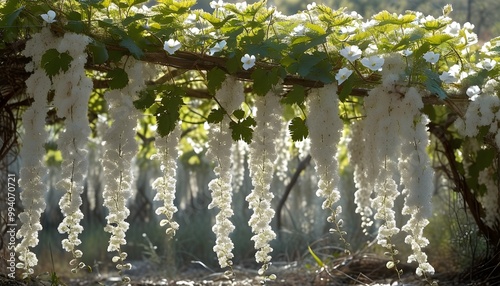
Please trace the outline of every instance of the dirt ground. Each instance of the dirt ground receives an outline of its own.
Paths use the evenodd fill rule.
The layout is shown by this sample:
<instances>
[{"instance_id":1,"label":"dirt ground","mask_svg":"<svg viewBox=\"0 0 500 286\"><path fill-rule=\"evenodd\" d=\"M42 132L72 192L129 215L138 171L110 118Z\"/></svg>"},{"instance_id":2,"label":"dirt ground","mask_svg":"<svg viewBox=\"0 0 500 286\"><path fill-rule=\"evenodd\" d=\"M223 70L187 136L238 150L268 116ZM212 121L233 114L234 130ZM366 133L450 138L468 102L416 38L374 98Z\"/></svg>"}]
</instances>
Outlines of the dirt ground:
<instances>
[{"instance_id":1,"label":"dirt ground","mask_svg":"<svg viewBox=\"0 0 500 286\"><path fill-rule=\"evenodd\" d=\"M176 274L175 278L167 279L163 271L158 268L147 265L140 261L133 263L135 270L127 274L131 279L130 286L149 285L153 286L160 285L201 286L256 285L321 286L336 285L404 285L410 286L425 285L431 285L430 282L435 281L440 285L500 285L500 281L488 283L463 283L459 281L459 274L438 274L432 277L427 281L415 275L413 267L408 265L399 265L404 274L398 280L397 273L392 269L386 269L384 258L372 256L355 257L343 258L333 262L327 267L322 268L305 266L295 262L289 263L275 263L268 269L268 274L274 274L278 277L273 281L265 281L262 276L258 275L256 270L235 266L234 271L234 279L229 279L222 273L213 271L199 265L195 265ZM120 276L116 273L108 273L104 274L95 272L88 274L80 274L78 278L65 277L59 276L59 285L78 286L103 285L109 286L122 285ZM5 275L0 275L0 285L12 286L41 285L57 285L46 273L28 281L16 281L7 279ZM58 276L65 273L57 273Z\"/></svg>"}]
</instances>

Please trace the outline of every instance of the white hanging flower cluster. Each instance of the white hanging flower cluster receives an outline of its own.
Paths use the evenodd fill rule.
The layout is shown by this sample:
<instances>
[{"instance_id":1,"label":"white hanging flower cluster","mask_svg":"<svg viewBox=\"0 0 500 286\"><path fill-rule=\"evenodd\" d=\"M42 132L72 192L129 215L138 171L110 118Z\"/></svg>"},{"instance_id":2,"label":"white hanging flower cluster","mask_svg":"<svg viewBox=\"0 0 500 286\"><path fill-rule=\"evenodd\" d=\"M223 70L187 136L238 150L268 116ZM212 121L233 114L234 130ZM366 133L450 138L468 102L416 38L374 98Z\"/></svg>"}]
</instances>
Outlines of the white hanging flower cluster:
<instances>
[{"instance_id":1,"label":"white hanging flower cluster","mask_svg":"<svg viewBox=\"0 0 500 286\"><path fill-rule=\"evenodd\" d=\"M41 215L46 206L44 196L48 188L42 178L47 175L48 170L44 165L45 150L44 145L48 138L48 134L45 129L45 122L47 111L47 96L51 88L51 83L50 79L40 65L43 54L47 49L54 48L56 40L49 28L43 28L39 33L32 35L31 39L27 41L23 54L27 57L31 57L32 61L26 65L26 70L32 72L31 76L26 80L26 95L34 99L32 104L24 113L22 117L24 132L23 146L20 151L20 157L22 161L19 184L21 191L20 196L24 209L19 215L21 226L15 238L23 240L16 246L16 251L19 255L19 262L15 267L23 269L23 278L34 273L33 267L37 265L38 261L36 254L29 249L38 245L38 232L43 229L40 221Z\"/></svg>"},{"instance_id":2,"label":"white hanging flower cluster","mask_svg":"<svg viewBox=\"0 0 500 286\"><path fill-rule=\"evenodd\" d=\"M490 79L483 85L482 89L478 86L472 86L468 88L466 93L470 98L470 102L465 113L464 118L460 118L456 120L455 125L460 134L469 137L473 137L478 136L480 127L487 127L489 133L493 135L493 139L496 145L500 150L500 99L496 94L495 89L499 86L499 82L494 79ZM494 225L500 221L498 198L498 192L497 188L498 180L488 167L479 173L478 182L486 187L487 192L478 198L485 211L485 217L483 218L486 224L490 226ZM469 171L467 166L464 171ZM464 160L464 164L467 163L468 160Z\"/></svg>"},{"instance_id":3,"label":"white hanging flower cluster","mask_svg":"<svg viewBox=\"0 0 500 286\"><path fill-rule=\"evenodd\" d=\"M498 148L500 148L500 98L495 94L495 89L499 84L498 80L490 79L486 83L482 89L477 86L472 86L467 89L467 94L470 98L471 101L468 106L465 115L463 119L457 119L456 124L458 130L463 136L472 137L478 135L479 131L479 127L487 126L489 127L488 131L494 135L495 142Z\"/></svg>"},{"instance_id":4,"label":"white hanging flower cluster","mask_svg":"<svg viewBox=\"0 0 500 286\"><path fill-rule=\"evenodd\" d=\"M423 106L421 95L415 88L408 88L398 85L405 67L400 55L390 55L385 61L381 84L370 91L365 101L366 117L361 126L363 130L354 129L354 139L359 140L360 134L364 134L364 147L361 154L351 154L351 158L357 158L355 173L356 184L359 188L356 194L357 202L361 204L356 211L363 214L367 213L366 198L370 197L372 189L375 196L371 201L371 206L375 211L374 218L384 221L378 231L377 242L389 250L393 260L390 266L395 267L396 261L394 256L398 253L391 241L392 237L400 231L396 224L394 202L399 193L398 184L404 185L405 205L402 213L412 216L407 224L402 229L409 233L405 241L412 246L414 253L408 258L409 262L416 261L420 264L416 274L433 273L434 269L427 262L427 257L422 250L428 243L422 232L428 221L431 211L431 198L433 190L433 174L428 156L425 151L428 141L425 125L427 121L426 117L420 117L420 110ZM401 177L401 182L396 182L395 178ZM355 148L354 153L361 148Z\"/></svg>"},{"instance_id":5,"label":"white hanging flower cluster","mask_svg":"<svg viewBox=\"0 0 500 286\"><path fill-rule=\"evenodd\" d=\"M289 179L288 172L288 164L290 160L290 150L292 142L290 133L288 127L288 122L281 120L281 127L278 135L276 138L276 149L278 153L277 158L275 163L276 169L276 175L279 180L284 183L287 183L288 177Z\"/></svg>"},{"instance_id":6,"label":"white hanging flower cluster","mask_svg":"<svg viewBox=\"0 0 500 286\"><path fill-rule=\"evenodd\" d=\"M103 137L105 151L102 158L104 186L103 196L104 198L103 205L108 208L109 214L106 216L107 224L103 230L111 234L107 251L110 252L118 252L118 255L113 257L112 262L117 263L116 267L120 271L131 268L131 263L123 264L128 254L121 250L121 245L126 244L125 233L129 229L129 224L125 221L130 212L127 206L127 202L132 195L132 184L133 180L131 170L132 164L131 164L138 147L135 138L137 123L139 114L137 110L133 105L133 101L138 93L145 87L144 78L144 64L136 61L132 58L128 58L125 68L129 78L129 82L127 86L119 90L111 90L106 92L104 96L108 104L109 116L113 121L111 125ZM124 281L128 281L129 277L124 277Z\"/></svg>"},{"instance_id":7,"label":"white hanging flower cluster","mask_svg":"<svg viewBox=\"0 0 500 286\"><path fill-rule=\"evenodd\" d=\"M248 144L241 140L232 143L231 149L232 158L232 166L231 171L233 175L232 185L235 192L238 192L244 181L245 171L245 159L248 152Z\"/></svg>"},{"instance_id":8,"label":"white hanging flower cluster","mask_svg":"<svg viewBox=\"0 0 500 286\"><path fill-rule=\"evenodd\" d=\"M267 269L272 257L268 254L272 251L269 242L277 237L271 227L270 223L275 213L271 206L271 202L274 195L270 190L270 186L274 171L274 163L277 157L277 153L275 149L274 141L280 125L281 106L276 91L272 90L264 96L257 97L255 104L257 111L255 118L257 123L250 146L249 164L250 174L253 186L253 191L245 198L249 203L249 208L253 210L249 223L255 235L252 237L257 251L255 255L257 262L264 263L259 270L259 274L263 275Z\"/></svg>"},{"instance_id":9,"label":"white hanging flower cluster","mask_svg":"<svg viewBox=\"0 0 500 286\"><path fill-rule=\"evenodd\" d=\"M352 124L350 129L351 131L349 143L348 142L349 158L350 162L357 162L354 167L354 180L357 190L354 195L354 201L356 205L355 212L360 214L361 218L361 226L365 234L368 234L368 228L373 225L373 221L371 217L373 214L371 207L370 197L372 193L371 184L366 178L367 172L363 157L366 144L363 135L365 120L359 120L361 121L356 121Z\"/></svg>"},{"instance_id":10,"label":"white hanging flower cluster","mask_svg":"<svg viewBox=\"0 0 500 286\"><path fill-rule=\"evenodd\" d=\"M429 143L428 134L426 130L426 126L429 121L425 115L421 115L419 109L423 108L422 96L415 87L410 87L401 102L404 114L399 121L399 130L403 140L401 148L401 154L398 165L400 170L401 178L401 184L405 187L401 194L405 195L405 203L402 212L403 215L410 215L410 218L402 228L402 230L408 233L404 241L412 247L413 254L408 257L408 263L415 261L419 264L416 270L416 274L420 276L427 273L434 274L434 269L427 261L427 256L422 249L429 244L429 240L423 236L423 228L429 224L428 218L432 215L431 204L434 187L433 181L434 175L426 149Z\"/></svg>"},{"instance_id":11,"label":"white hanging flower cluster","mask_svg":"<svg viewBox=\"0 0 500 286\"><path fill-rule=\"evenodd\" d=\"M72 253L74 259L69 263L75 267L71 271L76 272L78 268L82 268L86 265L82 262L77 265L77 259L82 258L83 252L75 248L82 243L78 236L84 230L80 224L83 214L80 208L82 202L81 195L84 190L84 176L87 172L88 162L87 142L91 131L89 125L87 116L88 110L88 103L93 86L92 80L85 75L86 54L85 49L90 40L87 36L71 33L66 33L57 47L59 53L67 52L73 59L67 71L53 76L54 88L54 104L59 118L65 118L65 128L58 138L57 144L63 158L61 169L61 181L56 185L65 192L59 203L64 218L58 228L59 233L68 233L68 238L62 240L62 245L65 250Z\"/></svg>"},{"instance_id":12,"label":"white hanging flower cluster","mask_svg":"<svg viewBox=\"0 0 500 286\"><path fill-rule=\"evenodd\" d=\"M340 198L340 193L336 186L339 182L337 155L337 148L342 134L343 123L339 116L337 88L337 84L332 84L319 89L313 89L308 97L309 109L308 117L306 122L308 127L311 144L310 154L315 163L315 167L319 178L317 196L325 199L321 208L331 210L332 214L328 217L328 221L337 225L337 231L342 223L337 217L342 211L341 206L334 207L334 204L338 202Z\"/></svg>"},{"instance_id":13,"label":"white hanging flower cluster","mask_svg":"<svg viewBox=\"0 0 500 286\"><path fill-rule=\"evenodd\" d=\"M209 141L208 139L209 150L207 154L211 160L215 162L214 172L216 176L209 184L209 189L211 190L212 200L208 207L210 209L216 207L220 209L215 219L215 223L212 229L216 236L216 242L214 247L214 251L217 255L219 261L219 265L223 268L232 266L232 259L234 256L232 252L234 245L229 236L235 227L229 218L234 214L231 206L232 200L232 181L231 164L232 160L230 151L233 142L229 127L230 119L225 115L222 121L215 124L211 124L209 132ZM222 84L221 88L217 92L215 96L221 106L228 114L232 114L244 102L244 91L243 84L232 77L228 77Z\"/></svg>"},{"instance_id":14,"label":"white hanging flower cluster","mask_svg":"<svg viewBox=\"0 0 500 286\"><path fill-rule=\"evenodd\" d=\"M158 201L162 201L163 205L159 207L155 211L157 215L163 214L167 218L160 221L160 226L164 226L167 225L166 233L170 239L174 236L179 227L179 224L173 220L173 216L178 210L174 204L176 187L176 179L178 151L178 145L181 133L180 125L177 125L175 129L163 139L158 133L155 139L155 146L157 153L154 157L160 160L160 165L162 176L158 178L153 182L152 186L157 192L153 200Z\"/></svg>"},{"instance_id":15,"label":"white hanging flower cluster","mask_svg":"<svg viewBox=\"0 0 500 286\"><path fill-rule=\"evenodd\" d=\"M487 188L485 194L479 196L478 199L485 211L485 215L483 220L489 227L493 228L500 224L500 213L499 200L500 198L498 190L498 184L500 179L496 174L495 169L490 167L483 170L479 172L478 183L483 185Z\"/></svg>"}]
</instances>

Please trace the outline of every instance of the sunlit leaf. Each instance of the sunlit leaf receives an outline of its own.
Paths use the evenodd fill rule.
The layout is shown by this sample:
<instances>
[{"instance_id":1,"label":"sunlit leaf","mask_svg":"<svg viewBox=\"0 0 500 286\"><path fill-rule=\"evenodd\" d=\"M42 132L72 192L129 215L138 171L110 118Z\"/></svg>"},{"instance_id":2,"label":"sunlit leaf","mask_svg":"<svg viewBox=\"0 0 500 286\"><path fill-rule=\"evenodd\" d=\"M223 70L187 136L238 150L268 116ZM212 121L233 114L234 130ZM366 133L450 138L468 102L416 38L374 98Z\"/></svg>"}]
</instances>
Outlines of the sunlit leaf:
<instances>
[{"instance_id":1,"label":"sunlit leaf","mask_svg":"<svg viewBox=\"0 0 500 286\"><path fill-rule=\"evenodd\" d=\"M251 143L253 132L252 126L256 126L256 122L255 119L251 117L248 117L242 121L237 122L231 121L230 124L230 128L232 131L232 136L233 140L242 140L246 142L247 143Z\"/></svg>"}]
</instances>

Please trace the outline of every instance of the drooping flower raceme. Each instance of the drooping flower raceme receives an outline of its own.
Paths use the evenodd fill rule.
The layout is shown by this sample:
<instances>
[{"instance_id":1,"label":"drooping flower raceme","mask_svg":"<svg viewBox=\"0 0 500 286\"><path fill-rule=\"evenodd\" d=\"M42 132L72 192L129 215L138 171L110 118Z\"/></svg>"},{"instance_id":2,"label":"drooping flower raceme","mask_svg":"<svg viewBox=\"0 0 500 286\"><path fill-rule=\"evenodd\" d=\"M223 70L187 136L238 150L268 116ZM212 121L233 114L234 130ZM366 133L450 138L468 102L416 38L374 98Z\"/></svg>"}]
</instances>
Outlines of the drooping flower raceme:
<instances>
[{"instance_id":1,"label":"drooping flower raceme","mask_svg":"<svg viewBox=\"0 0 500 286\"><path fill-rule=\"evenodd\" d=\"M361 218L361 225L362 229L365 234L369 233L369 228L373 223L371 217L373 213L371 206L370 198L373 188L373 181L367 180L366 178L368 174L366 168L366 160L364 160L366 144L363 134L365 120L354 121L350 129L351 130L350 139L348 143L349 157L349 161L354 163L354 180L357 190L354 195L355 195L354 201L356 205L355 212L360 214Z\"/></svg>"},{"instance_id":2,"label":"drooping flower raceme","mask_svg":"<svg viewBox=\"0 0 500 286\"><path fill-rule=\"evenodd\" d=\"M51 82L45 71L40 65L42 56L47 49L55 48L57 41L49 28L43 28L40 32L35 34L27 41L23 54L32 59L31 63L27 64L26 69L32 73L26 81L26 95L34 99L32 104L24 113L22 117L24 132L23 144L20 153L21 163L19 185L21 191L20 196L24 209L19 215L21 226L15 237L21 240L15 249L20 262L15 266L22 269L24 278L34 273L33 267L37 265L38 261L36 254L29 249L38 245L38 233L42 228L40 221L41 215L46 206L44 197L48 187L43 180L49 170L43 165L45 152L44 145L48 138L45 128L45 121L48 103L47 96L51 88Z\"/></svg>"},{"instance_id":3,"label":"drooping flower raceme","mask_svg":"<svg viewBox=\"0 0 500 286\"><path fill-rule=\"evenodd\" d=\"M131 170L133 157L137 151L137 144L135 140L137 121L139 114L137 110L133 105L133 101L137 95L145 86L144 72L142 63L129 58L125 67L127 73L129 78L129 84L125 87L119 90L111 90L106 92L104 96L108 103L109 116L113 122L103 137L104 145L106 149L102 158L104 186L103 196L104 200L103 205L108 208L109 214L106 216L107 224L103 230L111 234L107 251L119 253L112 259L119 271L132 268L129 263L123 264L128 254L121 249L121 245L126 244L125 233L129 227L129 223L125 221L130 212L127 206L127 202L132 195L132 174ZM123 280L130 280L127 276Z\"/></svg>"},{"instance_id":4,"label":"drooping flower raceme","mask_svg":"<svg viewBox=\"0 0 500 286\"><path fill-rule=\"evenodd\" d=\"M233 142L229 127L230 123L230 119L225 115L223 120L210 126L208 143L209 147L208 157L215 162L214 172L216 176L209 184L209 189L211 190L212 200L208 207L211 208L219 208L215 223L212 229L216 236L216 243L213 249L217 256L219 261L219 265L223 268L232 266L233 251L234 245L229 236L235 227L230 220L233 214L232 205L232 181L231 164L232 160L230 151ZM228 77L222 84L220 89L216 93L216 97L221 106L228 114L232 114L244 102L244 93L243 84L232 77Z\"/></svg>"},{"instance_id":5,"label":"drooping flower raceme","mask_svg":"<svg viewBox=\"0 0 500 286\"><path fill-rule=\"evenodd\" d=\"M169 238L172 238L175 234L179 227L178 223L174 221L173 216L178 210L174 203L176 187L177 159L179 154L178 149L177 150L181 131L180 127L178 124L175 129L169 134L162 138L158 133L155 137L155 147L158 153L153 157L160 161L160 167L162 175L153 182L152 186L156 191L153 201L160 201L164 204L157 208L155 212L158 215L164 214L167 219L162 219L159 226L163 226L167 225L166 233Z\"/></svg>"},{"instance_id":6,"label":"drooping flower raceme","mask_svg":"<svg viewBox=\"0 0 500 286\"><path fill-rule=\"evenodd\" d=\"M87 148L88 138L91 132L87 117L88 111L88 104L93 86L92 80L85 75L85 64L87 60L85 49L90 40L87 36L73 33L65 33L57 48L60 53L67 52L73 59L66 72L57 74L53 77L54 87L54 103L58 118L65 118L65 128L57 141L63 160L61 164L61 179L57 184L58 188L64 192L59 203L64 218L57 229L61 233L67 233L69 237L62 240L63 249L72 253L74 259L69 263L74 267L71 271L76 272L78 268L82 268L86 265L82 262L77 265L77 260L82 257L83 253L75 247L82 243L78 236L84 230L80 224L83 214L80 208L82 201L81 196L84 191L84 176L87 172L88 166L88 152Z\"/></svg>"},{"instance_id":7,"label":"drooping flower raceme","mask_svg":"<svg viewBox=\"0 0 500 286\"><path fill-rule=\"evenodd\" d=\"M257 97L255 104L257 111L255 119L257 123L250 146L249 164L250 174L252 179L253 189L246 199L249 204L249 208L253 210L249 223L254 234L252 238L255 244L256 254L255 253L256 261L263 264L258 274L263 275L268 268L271 258L269 254L272 250L269 244L271 240L275 239L276 235L272 229L270 223L275 213L271 206L271 201L274 196L270 190L270 186L274 170L274 163L277 157L274 143L274 139L280 125L280 114L281 107L279 101L279 96L273 91L270 92L264 96Z\"/></svg>"},{"instance_id":8,"label":"drooping flower raceme","mask_svg":"<svg viewBox=\"0 0 500 286\"><path fill-rule=\"evenodd\" d=\"M366 117L362 125L363 132L355 131L357 135L364 134L364 147L362 155L351 155L351 158L357 158L362 163L352 162L361 167L355 169L356 186L360 187L356 195L357 202L363 203L355 212L366 212L366 202L359 199L370 195L370 190L374 190L375 196L371 201L371 206L375 211L374 219L379 219L383 222L378 231L377 240L380 245L388 249L393 260L388 266L396 267L397 262L394 257L397 253L391 240L393 236L399 232L395 219L394 202L399 193L398 184L394 178L400 177L405 188L405 212L412 216L410 221L404 228L409 234L406 241L411 244L414 253L408 259L415 260L419 263L418 274L433 273L433 268L427 262L427 258L422 249L427 243L421 232L427 223L427 219L430 212L430 195L433 191L432 180L432 172L425 150L428 141L425 132L425 119L419 119L419 109L423 106L420 94L415 88L406 89L399 87L398 83L404 72L405 66L399 55L395 54L386 58L386 64L382 73L382 83L370 91L368 96L365 100ZM362 183L359 179L368 181L369 185ZM404 93L403 97L398 95Z\"/></svg>"},{"instance_id":9,"label":"drooping flower raceme","mask_svg":"<svg viewBox=\"0 0 500 286\"><path fill-rule=\"evenodd\" d=\"M341 206L335 208L334 204L338 202L340 198L340 193L336 185L339 183L338 164L336 157L339 142L343 125L342 121L339 117L337 88L336 84L331 84L319 89L313 89L308 97L308 103L310 108L306 123L308 127L311 144L310 154L315 163L315 167L319 178L318 185L318 189L316 193L318 197L325 198L321 208L331 210L331 216L328 217L328 221L337 224L337 228L342 224L338 222L337 216L341 213Z\"/></svg>"},{"instance_id":10,"label":"drooping flower raceme","mask_svg":"<svg viewBox=\"0 0 500 286\"><path fill-rule=\"evenodd\" d=\"M432 215L431 208L431 204L434 187L433 183L434 175L426 149L429 143L428 134L426 130L426 126L428 119L425 115L421 115L419 110L423 107L422 96L416 88L410 87L401 102L405 114L399 121L399 128L402 139L401 155L398 164L401 175L401 184L405 187L401 194L405 195L405 202L402 213L411 217L401 229L409 234L405 237L405 242L411 246L413 254L408 257L408 263L415 261L419 264L416 270L417 275L430 274L434 274L434 269L427 261L427 256L422 249L430 242L424 237L423 232L425 226L429 223L428 218Z\"/></svg>"}]
</instances>

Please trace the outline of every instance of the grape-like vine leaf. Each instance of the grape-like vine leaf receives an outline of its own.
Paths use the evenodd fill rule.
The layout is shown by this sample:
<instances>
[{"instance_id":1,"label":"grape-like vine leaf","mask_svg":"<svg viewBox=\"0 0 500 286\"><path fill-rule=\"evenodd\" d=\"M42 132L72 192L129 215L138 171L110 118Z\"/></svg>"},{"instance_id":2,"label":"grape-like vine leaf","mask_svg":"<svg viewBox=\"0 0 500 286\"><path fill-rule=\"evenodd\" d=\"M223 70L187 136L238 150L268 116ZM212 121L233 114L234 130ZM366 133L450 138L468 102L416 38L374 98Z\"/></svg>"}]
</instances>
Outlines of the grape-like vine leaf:
<instances>
[{"instance_id":1,"label":"grape-like vine leaf","mask_svg":"<svg viewBox=\"0 0 500 286\"><path fill-rule=\"evenodd\" d=\"M151 89L146 89L140 93L140 98L136 100L133 102L134 106L138 109L144 110L150 107L154 104L156 97L156 95L155 90Z\"/></svg>"},{"instance_id":2,"label":"grape-like vine leaf","mask_svg":"<svg viewBox=\"0 0 500 286\"><path fill-rule=\"evenodd\" d=\"M162 137L167 135L174 130L179 119L180 109L182 105L184 105L183 99L180 95L175 93L175 90L171 90L174 91L169 93L162 98L161 103L157 110L156 117L158 129L157 130Z\"/></svg>"},{"instance_id":3,"label":"grape-like vine leaf","mask_svg":"<svg viewBox=\"0 0 500 286\"><path fill-rule=\"evenodd\" d=\"M291 91L287 93L285 97L281 99L281 103L290 105L295 104L299 105L299 106L303 104L305 99L305 88L302 86L298 85L294 85Z\"/></svg>"},{"instance_id":4,"label":"grape-like vine leaf","mask_svg":"<svg viewBox=\"0 0 500 286\"><path fill-rule=\"evenodd\" d=\"M67 53L60 53L55 49L48 49L43 55L41 60L41 64L47 75L51 77L58 74L61 70L65 72L69 69L70 62L74 59Z\"/></svg>"},{"instance_id":5,"label":"grape-like vine leaf","mask_svg":"<svg viewBox=\"0 0 500 286\"><path fill-rule=\"evenodd\" d=\"M246 119L238 121L239 122L231 121L230 124L230 128L232 132L232 136L233 140L242 140L249 144L250 143L251 143L253 132L252 126L256 126L256 122L255 119L251 117L247 117Z\"/></svg>"},{"instance_id":6,"label":"grape-like vine leaf","mask_svg":"<svg viewBox=\"0 0 500 286\"><path fill-rule=\"evenodd\" d=\"M225 114L224 110L221 108L217 109L212 109L211 112L207 118L207 122L209 123L213 123L214 124L219 123L222 121Z\"/></svg>"},{"instance_id":7,"label":"grape-like vine leaf","mask_svg":"<svg viewBox=\"0 0 500 286\"><path fill-rule=\"evenodd\" d=\"M109 80L108 84L110 89L119 89L123 88L128 85L129 80L128 75L123 68L116 68L112 70L110 70L107 74L107 76Z\"/></svg>"},{"instance_id":8,"label":"grape-like vine leaf","mask_svg":"<svg viewBox=\"0 0 500 286\"><path fill-rule=\"evenodd\" d=\"M291 137L293 141L300 141L308 137L308 129L305 120L299 117L294 117L296 118L293 118L289 126L289 129Z\"/></svg>"},{"instance_id":9,"label":"grape-like vine leaf","mask_svg":"<svg viewBox=\"0 0 500 286\"><path fill-rule=\"evenodd\" d=\"M207 87L210 94L215 95L216 91L219 90L222 84L226 77L226 73L221 69L216 67L207 72Z\"/></svg>"}]
</instances>

